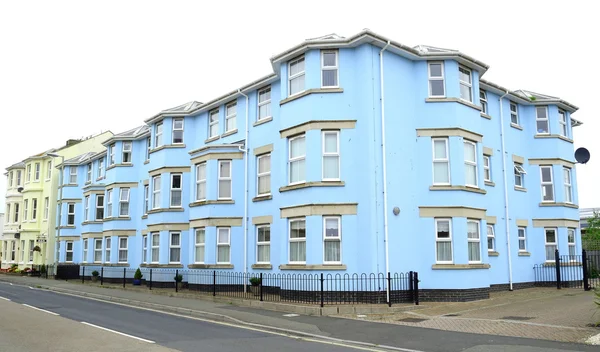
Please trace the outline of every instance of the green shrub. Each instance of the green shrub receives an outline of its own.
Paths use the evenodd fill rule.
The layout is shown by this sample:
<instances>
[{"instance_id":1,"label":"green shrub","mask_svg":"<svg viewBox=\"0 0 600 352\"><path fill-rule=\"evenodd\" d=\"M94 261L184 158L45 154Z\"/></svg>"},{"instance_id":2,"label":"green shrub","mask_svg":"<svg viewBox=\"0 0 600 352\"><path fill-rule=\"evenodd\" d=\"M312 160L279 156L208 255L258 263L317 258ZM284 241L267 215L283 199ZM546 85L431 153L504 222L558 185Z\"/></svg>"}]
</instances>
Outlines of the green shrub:
<instances>
[{"instance_id":1,"label":"green shrub","mask_svg":"<svg viewBox=\"0 0 600 352\"><path fill-rule=\"evenodd\" d=\"M250 282L252 286L257 286L261 284L261 279L257 277L253 277L249 279Z\"/></svg>"},{"instance_id":2,"label":"green shrub","mask_svg":"<svg viewBox=\"0 0 600 352\"><path fill-rule=\"evenodd\" d=\"M95 269L92 273L92 276L96 277L99 276L99 272L96 270Z\"/></svg>"},{"instance_id":3,"label":"green shrub","mask_svg":"<svg viewBox=\"0 0 600 352\"><path fill-rule=\"evenodd\" d=\"M140 269L138 268L135 273L134 275L134 279L139 280L141 280L143 276L143 275Z\"/></svg>"},{"instance_id":4,"label":"green shrub","mask_svg":"<svg viewBox=\"0 0 600 352\"><path fill-rule=\"evenodd\" d=\"M177 282L182 282L183 278L183 275L181 274L177 274L176 276L175 274L174 280Z\"/></svg>"}]
</instances>

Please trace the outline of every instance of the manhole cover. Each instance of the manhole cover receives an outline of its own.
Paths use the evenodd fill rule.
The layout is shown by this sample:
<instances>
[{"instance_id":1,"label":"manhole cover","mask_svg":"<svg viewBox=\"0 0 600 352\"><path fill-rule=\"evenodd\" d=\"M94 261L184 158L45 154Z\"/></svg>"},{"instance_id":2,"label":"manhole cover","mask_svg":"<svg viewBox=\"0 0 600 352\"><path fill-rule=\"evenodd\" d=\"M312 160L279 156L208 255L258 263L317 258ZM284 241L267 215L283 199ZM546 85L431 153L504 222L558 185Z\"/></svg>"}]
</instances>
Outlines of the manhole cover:
<instances>
[{"instance_id":1,"label":"manhole cover","mask_svg":"<svg viewBox=\"0 0 600 352\"><path fill-rule=\"evenodd\" d=\"M515 316L507 316L500 319L507 320L512 320L523 321L532 319L535 317L531 317Z\"/></svg>"},{"instance_id":2,"label":"manhole cover","mask_svg":"<svg viewBox=\"0 0 600 352\"><path fill-rule=\"evenodd\" d=\"M413 318L409 318L411 317L407 318L400 319L397 321L413 323L419 323L427 320L429 319Z\"/></svg>"},{"instance_id":3,"label":"manhole cover","mask_svg":"<svg viewBox=\"0 0 600 352\"><path fill-rule=\"evenodd\" d=\"M456 317L461 315L459 314L447 314L443 316L450 317Z\"/></svg>"}]
</instances>

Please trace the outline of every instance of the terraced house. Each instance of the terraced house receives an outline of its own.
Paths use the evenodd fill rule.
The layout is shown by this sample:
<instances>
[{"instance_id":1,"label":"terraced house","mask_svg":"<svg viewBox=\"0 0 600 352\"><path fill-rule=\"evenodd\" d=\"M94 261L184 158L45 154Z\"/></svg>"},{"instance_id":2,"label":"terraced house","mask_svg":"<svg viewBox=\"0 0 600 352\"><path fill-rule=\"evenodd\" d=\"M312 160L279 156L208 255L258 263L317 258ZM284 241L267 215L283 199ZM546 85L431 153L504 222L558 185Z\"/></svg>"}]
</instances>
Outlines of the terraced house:
<instances>
[{"instance_id":1,"label":"terraced house","mask_svg":"<svg viewBox=\"0 0 600 352\"><path fill-rule=\"evenodd\" d=\"M206 268L240 272L297 273L382 273L414 270L420 273L421 286L431 298L451 294L471 298L486 297L491 289L525 286L534 281L532 265L552 259L556 248L563 252L579 251L576 170L573 155L572 127L582 124L570 116L578 107L558 98L522 90L512 91L482 78L489 66L458 51L424 46L408 47L366 30L346 39L333 34L305 41L271 58L273 73L204 103L192 102L156 114L139 127L105 140L105 152L82 154L65 162L62 207L60 261L110 266L173 268Z\"/></svg>"}]
</instances>

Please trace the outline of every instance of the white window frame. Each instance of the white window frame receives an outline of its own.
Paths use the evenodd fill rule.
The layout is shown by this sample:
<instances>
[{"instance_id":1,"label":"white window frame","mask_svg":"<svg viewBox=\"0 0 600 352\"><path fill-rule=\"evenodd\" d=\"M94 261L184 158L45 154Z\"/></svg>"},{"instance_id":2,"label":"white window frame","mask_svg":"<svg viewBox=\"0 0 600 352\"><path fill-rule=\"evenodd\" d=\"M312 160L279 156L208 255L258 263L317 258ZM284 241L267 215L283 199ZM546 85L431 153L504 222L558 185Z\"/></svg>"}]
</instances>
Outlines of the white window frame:
<instances>
[{"instance_id":1,"label":"white window frame","mask_svg":"<svg viewBox=\"0 0 600 352\"><path fill-rule=\"evenodd\" d=\"M452 218L436 218L435 221L435 258L437 264L453 264L453 256L454 254L452 236ZM450 251L451 257L449 261L443 261L439 260L438 245L437 247L438 242L450 242ZM449 238L438 238L438 223L443 222L448 221L449 233Z\"/></svg>"},{"instance_id":2,"label":"white window frame","mask_svg":"<svg viewBox=\"0 0 600 352\"><path fill-rule=\"evenodd\" d=\"M108 189L106 195L106 202L107 206L106 207L105 218L111 218L113 213L113 191L112 189Z\"/></svg>"},{"instance_id":3,"label":"white window frame","mask_svg":"<svg viewBox=\"0 0 600 352\"><path fill-rule=\"evenodd\" d=\"M540 165L540 176L541 190L541 194L542 202L545 203L550 203L555 202L555 191L553 183L553 169L552 165ZM543 199L545 198L544 193L545 188L543 187L547 185L550 185L552 189L552 199L547 200ZM543 178L543 169L547 169L548 167L550 170L550 181L544 181Z\"/></svg>"},{"instance_id":4,"label":"white window frame","mask_svg":"<svg viewBox=\"0 0 600 352\"><path fill-rule=\"evenodd\" d=\"M132 142L130 141L126 141L122 142L122 163L125 164L131 164L132 162Z\"/></svg>"},{"instance_id":5,"label":"white window frame","mask_svg":"<svg viewBox=\"0 0 600 352\"><path fill-rule=\"evenodd\" d=\"M567 237L569 260L572 261L576 261L577 257L576 238L576 230L573 228L567 228Z\"/></svg>"},{"instance_id":6,"label":"white window frame","mask_svg":"<svg viewBox=\"0 0 600 352\"><path fill-rule=\"evenodd\" d=\"M31 182L31 175L32 171L31 168L31 164L28 164L26 167L26 184L30 182Z\"/></svg>"},{"instance_id":7,"label":"white window frame","mask_svg":"<svg viewBox=\"0 0 600 352\"><path fill-rule=\"evenodd\" d=\"M207 162L203 162L196 165L196 188L195 193L196 193L195 197L196 201L202 201L206 200L207 194L206 184L207 179L206 178L207 176L206 172L207 166ZM203 191L204 196L202 198L200 195L199 189L203 187L204 193ZM199 178L201 177L201 168L202 170L203 168L204 172L203 178Z\"/></svg>"},{"instance_id":8,"label":"white window frame","mask_svg":"<svg viewBox=\"0 0 600 352\"><path fill-rule=\"evenodd\" d=\"M459 83L460 85L468 88L469 94L469 99L464 99L461 95L460 99L471 103L473 102L473 88L472 84L473 78L472 71L468 68L464 66L460 65L459 68ZM460 74L461 72L465 74L468 73L469 78L470 82L462 81L464 80L460 79L461 75ZM459 95L460 93L460 86L459 88Z\"/></svg>"},{"instance_id":9,"label":"white window frame","mask_svg":"<svg viewBox=\"0 0 600 352\"><path fill-rule=\"evenodd\" d=\"M557 244L558 236L558 230L555 228L544 228L545 251L545 256L546 262L554 262L555 260L555 250L558 249L558 242ZM548 242L547 233L547 231L553 231L554 233L554 242ZM548 247L554 247L554 249L552 252L552 257L550 260L548 257Z\"/></svg>"},{"instance_id":10,"label":"white window frame","mask_svg":"<svg viewBox=\"0 0 600 352\"><path fill-rule=\"evenodd\" d=\"M182 239L181 232L177 231L173 231L169 233L169 264L180 264L181 262L181 243ZM172 253L173 249L178 251L178 260L172 260L174 259ZM178 236L178 244L173 244L173 242L174 236Z\"/></svg>"},{"instance_id":11,"label":"white window frame","mask_svg":"<svg viewBox=\"0 0 600 352\"><path fill-rule=\"evenodd\" d=\"M443 61L432 61L427 63L428 69L428 81L429 97L438 98L442 98L446 96L445 85L445 66ZM432 81L442 81L443 94L441 95L433 95L432 92ZM431 65L437 65L437 64L441 65L441 76L439 77L435 77L431 76Z\"/></svg>"},{"instance_id":12,"label":"white window frame","mask_svg":"<svg viewBox=\"0 0 600 352\"><path fill-rule=\"evenodd\" d=\"M271 244L270 238L270 224L264 224L262 225L257 225L256 228L256 239L257 243L256 250L256 263L259 264L270 264L270 247L271 249L270 242ZM259 260L260 256L259 255L259 248L262 247L268 247L269 249L269 261L263 261ZM261 229L266 229L264 228L269 228L269 241L260 241L259 233Z\"/></svg>"},{"instance_id":13,"label":"white window frame","mask_svg":"<svg viewBox=\"0 0 600 352\"><path fill-rule=\"evenodd\" d=\"M482 109L482 112L487 115L488 113L488 109L487 92L484 90L480 89L480 105Z\"/></svg>"},{"instance_id":14,"label":"white window frame","mask_svg":"<svg viewBox=\"0 0 600 352\"><path fill-rule=\"evenodd\" d=\"M36 221L37 219L37 207L38 205L37 198L32 198L31 209L32 207L31 221Z\"/></svg>"},{"instance_id":15,"label":"white window frame","mask_svg":"<svg viewBox=\"0 0 600 352\"><path fill-rule=\"evenodd\" d=\"M322 181L339 181L341 178L341 166L340 139L340 135L339 131L322 131L322 137L321 135L322 145ZM329 178L325 177L325 160L328 158L337 158L338 172L337 177ZM336 152L326 152L326 144L325 140L327 135L335 135L336 141Z\"/></svg>"},{"instance_id":16,"label":"white window frame","mask_svg":"<svg viewBox=\"0 0 600 352\"><path fill-rule=\"evenodd\" d=\"M74 258L74 242L72 241L66 241L65 244L65 262L68 263L72 263ZM72 260L69 260L69 254L71 258L70 259ZM70 246L70 250L69 248Z\"/></svg>"},{"instance_id":17,"label":"white window frame","mask_svg":"<svg viewBox=\"0 0 600 352\"><path fill-rule=\"evenodd\" d=\"M84 197L84 222L89 220L89 214L90 200L90 196L88 195Z\"/></svg>"},{"instance_id":18,"label":"white window frame","mask_svg":"<svg viewBox=\"0 0 600 352\"><path fill-rule=\"evenodd\" d=\"M475 184L467 184L466 181L466 177L465 180L465 185L468 187L473 187L478 188L478 170L477 155L478 157L477 150L477 143L472 141L467 140L463 140L463 145L470 145L473 147L474 151L474 161L467 160L466 155L464 156L465 172L468 165L469 166L474 166L475 168ZM466 171L465 174L466 176Z\"/></svg>"},{"instance_id":19,"label":"white window frame","mask_svg":"<svg viewBox=\"0 0 600 352\"><path fill-rule=\"evenodd\" d=\"M559 109L558 113L559 115L560 132L562 136L568 138L568 129L566 113L565 111Z\"/></svg>"},{"instance_id":20,"label":"white window frame","mask_svg":"<svg viewBox=\"0 0 600 352\"><path fill-rule=\"evenodd\" d=\"M77 167L73 165L69 167L69 184L77 184Z\"/></svg>"},{"instance_id":21,"label":"white window frame","mask_svg":"<svg viewBox=\"0 0 600 352\"><path fill-rule=\"evenodd\" d=\"M149 236L147 234L142 236L142 262L143 264L147 264L148 260L147 261L148 239Z\"/></svg>"},{"instance_id":22,"label":"white window frame","mask_svg":"<svg viewBox=\"0 0 600 352\"><path fill-rule=\"evenodd\" d=\"M33 263L34 257L34 253L33 249L35 246L35 240L29 240L28 245L28 259L29 257L28 263Z\"/></svg>"},{"instance_id":23,"label":"white window frame","mask_svg":"<svg viewBox=\"0 0 600 352\"><path fill-rule=\"evenodd\" d=\"M338 50L321 50L321 87L324 88L337 88L340 86L339 83L339 54ZM332 71L335 70L336 72L336 85L326 86L324 85L323 78L323 71ZM333 66L325 66L325 54L335 54L335 65Z\"/></svg>"},{"instance_id":24,"label":"white window frame","mask_svg":"<svg viewBox=\"0 0 600 352\"><path fill-rule=\"evenodd\" d=\"M219 113L219 109L213 109L215 110L211 110L208 114L208 120L209 124L208 129L208 139L219 136L219 120L220 118ZM215 115L216 119L212 120ZM213 129L214 127L215 131L213 133Z\"/></svg>"},{"instance_id":25,"label":"white window frame","mask_svg":"<svg viewBox=\"0 0 600 352\"><path fill-rule=\"evenodd\" d=\"M12 222L11 213L11 203L6 203L6 207L5 212L6 210L5 216L6 220L6 224L10 224Z\"/></svg>"},{"instance_id":26,"label":"white window frame","mask_svg":"<svg viewBox=\"0 0 600 352\"><path fill-rule=\"evenodd\" d=\"M546 135L550 134L550 127L548 115L548 108L545 106L537 106L535 107L536 115L536 128L535 130L537 135ZM538 122L543 122L546 124L547 130L546 132L540 132L538 128ZM541 108L545 113L545 118L540 118L539 112Z\"/></svg>"},{"instance_id":27,"label":"white window frame","mask_svg":"<svg viewBox=\"0 0 600 352\"><path fill-rule=\"evenodd\" d=\"M103 178L104 176L104 160L105 159L101 158L98 160L97 177L98 180Z\"/></svg>"},{"instance_id":28,"label":"white window frame","mask_svg":"<svg viewBox=\"0 0 600 352\"><path fill-rule=\"evenodd\" d=\"M110 263L111 261L111 256L112 242L112 238L110 237L105 237L104 239L105 243L104 250L104 262L106 263Z\"/></svg>"},{"instance_id":29,"label":"white window frame","mask_svg":"<svg viewBox=\"0 0 600 352\"><path fill-rule=\"evenodd\" d=\"M115 158L115 152L116 144L114 143L109 146L109 151L108 162L109 166L115 165L116 161Z\"/></svg>"},{"instance_id":30,"label":"white window frame","mask_svg":"<svg viewBox=\"0 0 600 352\"><path fill-rule=\"evenodd\" d=\"M231 260L231 228L229 227L217 227L217 244L216 263L219 264L230 264ZM219 247L228 247L229 251L229 261L220 261L219 258ZM228 236L228 241L226 242L221 242L220 233L221 230L227 230Z\"/></svg>"},{"instance_id":31,"label":"white window frame","mask_svg":"<svg viewBox=\"0 0 600 352\"><path fill-rule=\"evenodd\" d=\"M88 260L89 241L89 239L83 239L82 258L82 262L87 264Z\"/></svg>"},{"instance_id":32,"label":"white window frame","mask_svg":"<svg viewBox=\"0 0 600 352\"><path fill-rule=\"evenodd\" d=\"M173 208L181 208L183 204L183 174L181 173L172 173L170 179L170 207ZM179 193L180 203L178 204L174 204L173 202L175 197L174 196L178 191ZM179 187L177 188L174 187L174 178L179 177L180 183Z\"/></svg>"},{"instance_id":33,"label":"white window frame","mask_svg":"<svg viewBox=\"0 0 600 352\"><path fill-rule=\"evenodd\" d=\"M304 55L302 55L302 56L294 58L295 59L289 61L288 64L288 97L291 97L300 94L306 90L306 78L303 79L305 79L304 83L304 87L300 91L293 93L292 92L292 81L299 78L302 76L306 77L305 76L306 68L306 61ZM301 61L305 62L304 63L304 70L293 75L291 73L291 65L299 62Z\"/></svg>"},{"instance_id":34,"label":"white window frame","mask_svg":"<svg viewBox=\"0 0 600 352\"><path fill-rule=\"evenodd\" d=\"M150 234L151 255L150 262L154 264L155 263L159 263L160 259L160 232L154 232ZM154 239L156 236L158 239L158 244L156 245L155 246ZM154 258L154 255L156 249L156 254L157 259L155 262Z\"/></svg>"},{"instance_id":35,"label":"white window frame","mask_svg":"<svg viewBox=\"0 0 600 352\"><path fill-rule=\"evenodd\" d=\"M38 182L40 181L41 173L41 165L39 162L34 164L34 182Z\"/></svg>"},{"instance_id":36,"label":"white window frame","mask_svg":"<svg viewBox=\"0 0 600 352\"><path fill-rule=\"evenodd\" d=\"M517 163L515 162L513 165L514 170L515 182L515 187L524 188L524 179L523 175L527 174L526 173L525 169L523 168L523 164ZM517 176L519 179L521 184L517 184Z\"/></svg>"},{"instance_id":37,"label":"white window frame","mask_svg":"<svg viewBox=\"0 0 600 352\"><path fill-rule=\"evenodd\" d=\"M289 219L288 224L288 263L293 264L306 264L306 240L307 236L306 217L298 218ZM291 261L291 243L299 243L304 241L305 245L305 256L304 261ZM305 235L304 237L293 238L291 237L292 231L292 222L304 222L304 227L305 227L304 231Z\"/></svg>"},{"instance_id":38,"label":"white window frame","mask_svg":"<svg viewBox=\"0 0 600 352\"><path fill-rule=\"evenodd\" d=\"M163 122L158 122L155 126L154 146L154 148L157 148L163 146Z\"/></svg>"},{"instance_id":39,"label":"white window frame","mask_svg":"<svg viewBox=\"0 0 600 352\"><path fill-rule=\"evenodd\" d=\"M44 209L43 220L46 221L48 220L49 214L49 197L45 197L44 202Z\"/></svg>"},{"instance_id":40,"label":"white window frame","mask_svg":"<svg viewBox=\"0 0 600 352\"><path fill-rule=\"evenodd\" d=\"M144 185L144 213L145 215L148 214L149 208L149 185Z\"/></svg>"},{"instance_id":41,"label":"white window frame","mask_svg":"<svg viewBox=\"0 0 600 352\"><path fill-rule=\"evenodd\" d=\"M93 262L96 263L101 263L103 258L102 259L103 251L103 239L101 238L97 238L95 239L94 240L94 253ZM99 256L99 260L96 260L98 252L100 254ZM98 248L98 244L99 242L100 246Z\"/></svg>"},{"instance_id":42,"label":"white window frame","mask_svg":"<svg viewBox=\"0 0 600 352\"><path fill-rule=\"evenodd\" d=\"M21 186L22 179L21 177L22 175L21 170L17 170L16 173L16 184L17 182L16 186Z\"/></svg>"},{"instance_id":43,"label":"white window frame","mask_svg":"<svg viewBox=\"0 0 600 352\"><path fill-rule=\"evenodd\" d=\"M95 215L95 221L102 221L105 215L104 210L105 212L104 205L104 200L105 196L103 194L99 194L97 195L96 196L96 201L95 212L94 217ZM98 217L98 210L101 209L102 211L102 217ZM100 200L101 198L101 202Z\"/></svg>"},{"instance_id":44,"label":"white window frame","mask_svg":"<svg viewBox=\"0 0 600 352\"><path fill-rule=\"evenodd\" d=\"M518 251L521 252L527 252L527 234L526 227L518 227L518 232L517 230L518 238ZM522 250L520 244L522 241L523 245L524 248Z\"/></svg>"},{"instance_id":45,"label":"white window frame","mask_svg":"<svg viewBox=\"0 0 600 352\"><path fill-rule=\"evenodd\" d=\"M449 146L449 138L432 138L432 185L451 185L451 176ZM435 182L435 163L444 163L447 165L448 175L448 182ZM446 158L442 158L436 159L435 154L435 141L443 141L445 144Z\"/></svg>"},{"instance_id":46,"label":"white window frame","mask_svg":"<svg viewBox=\"0 0 600 352\"><path fill-rule=\"evenodd\" d=\"M342 264L342 235L341 220L341 216L324 216L322 222L323 249L323 264ZM325 251L325 243L329 241L334 241L339 242L340 252L340 261L327 261ZM326 226L327 220L333 220L337 221L338 236L334 237L326 237Z\"/></svg>"},{"instance_id":47,"label":"white window frame","mask_svg":"<svg viewBox=\"0 0 600 352\"><path fill-rule=\"evenodd\" d=\"M153 177L152 183L153 189L152 194L153 196L152 209L158 209L160 208L161 196L161 175L158 175ZM158 185L158 190L157 188Z\"/></svg>"},{"instance_id":48,"label":"white window frame","mask_svg":"<svg viewBox=\"0 0 600 352\"><path fill-rule=\"evenodd\" d=\"M148 137L146 140L146 153L145 157L146 161L149 161L150 159L150 155L152 148L152 141L151 137Z\"/></svg>"},{"instance_id":49,"label":"white window frame","mask_svg":"<svg viewBox=\"0 0 600 352\"><path fill-rule=\"evenodd\" d=\"M519 126L520 124L519 117L518 104L511 101L509 101L509 109L511 116L511 124L514 125ZM513 120L513 116L516 121L515 123ZM514 106L514 111L513 109Z\"/></svg>"},{"instance_id":50,"label":"white window frame","mask_svg":"<svg viewBox=\"0 0 600 352\"><path fill-rule=\"evenodd\" d=\"M258 91L257 96L257 102L258 100L257 109L257 121L261 121L269 118L272 117L271 110L271 95L272 93L271 86L262 89ZM260 109L264 106L268 106L268 109L269 113L268 115L261 118L260 113ZM269 98L261 102L260 100L261 98L261 94L266 94L268 90Z\"/></svg>"},{"instance_id":51,"label":"white window frame","mask_svg":"<svg viewBox=\"0 0 600 352\"><path fill-rule=\"evenodd\" d=\"M28 215L29 205L29 200L27 199L26 198L23 202L23 221L28 221L29 213Z\"/></svg>"},{"instance_id":52,"label":"white window frame","mask_svg":"<svg viewBox=\"0 0 600 352\"><path fill-rule=\"evenodd\" d=\"M271 153L268 153L257 156L256 161L257 179L256 188L257 192L257 196L267 196L271 195ZM260 192L260 182L261 178L269 178L268 187L268 191L263 193ZM260 172L260 166L261 160L266 159L264 158L269 158L268 171Z\"/></svg>"},{"instance_id":53,"label":"white window frame","mask_svg":"<svg viewBox=\"0 0 600 352\"><path fill-rule=\"evenodd\" d=\"M67 226L75 226L75 212L76 204L74 203L67 203ZM72 215L73 219L72 224L69 220ZM72 207L72 212L71 210Z\"/></svg>"},{"instance_id":54,"label":"white window frame","mask_svg":"<svg viewBox=\"0 0 600 352\"><path fill-rule=\"evenodd\" d=\"M8 188L12 188L13 186L13 173L11 170L8 175Z\"/></svg>"},{"instance_id":55,"label":"white window frame","mask_svg":"<svg viewBox=\"0 0 600 352\"><path fill-rule=\"evenodd\" d=\"M184 144L184 118L173 118L172 125L172 144L175 145L179 145ZM181 141L176 141L176 136L175 138L176 133L180 133L179 132L181 133ZM176 124L181 121L181 127L177 127Z\"/></svg>"},{"instance_id":56,"label":"white window frame","mask_svg":"<svg viewBox=\"0 0 600 352\"><path fill-rule=\"evenodd\" d=\"M231 200L232 198L232 160L219 160L218 163L218 196L217 200ZM229 181L229 197L225 197L221 196L221 191L222 189L221 185L221 181ZM229 165L229 176L223 176L221 173L221 165L225 164L226 163L230 164Z\"/></svg>"},{"instance_id":57,"label":"white window frame","mask_svg":"<svg viewBox=\"0 0 600 352\"><path fill-rule=\"evenodd\" d=\"M205 228L196 228L194 231L195 250L194 255L194 262L197 264L204 264L206 259L206 232ZM198 234L201 230L204 234L204 241L202 242L198 242ZM198 260L198 250L202 249L200 250L202 250L204 260Z\"/></svg>"},{"instance_id":58,"label":"white window frame","mask_svg":"<svg viewBox=\"0 0 600 352\"><path fill-rule=\"evenodd\" d=\"M236 119L237 115L237 102L231 102L225 105L225 127L226 131L224 132L229 132L233 131L237 129L237 123ZM233 120L232 125L231 129L229 125L229 124L231 120ZM231 110L236 110L233 112L229 111Z\"/></svg>"},{"instance_id":59,"label":"white window frame","mask_svg":"<svg viewBox=\"0 0 600 352\"><path fill-rule=\"evenodd\" d=\"M565 203L573 204L572 180L572 172L570 168L564 167L563 170L563 179L564 185L565 199Z\"/></svg>"},{"instance_id":60,"label":"white window frame","mask_svg":"<svg viewBox=\"0 0 600 352\"><path fill-rule=\"evenodd\" d=\"M288 139L288 161L289 185L304 183L306 182L306 135L302 134ZM297 182L292 182L292 164L296 162L300 162L301 161L305 161L304 173L304 177L301 177L301 179L296 181ZM304 139L305 150L304 154L296 157L292 159L292 148L291 146L293 141L297 140L299 139Z\"/></svg>"},{"instance_id":61,"label":"white window frame","mask_svg":"<svg viewBox=\"0 0 600 352\"><path fill-rule=\"evenodd\" d=\"M479 260L471 260L471 258L468 258L468 263L480 263L482 262L481 239L481 233L480 220L468 219L467 222L467 242L470 243L476 243L479 253ZM477 232L477 238L473 238L469 237L468 232L469 223L473 223L476 224ZM469 252L470 253L468 249L467 250L469 256Z\"/></svg>"},{"instance_id":62,"label":"white window frame","mask_svg":"<svg viewBox=\"0 0 600 352\"><path fill-rule=\"evenodd\" d=\"M484 181L492 182L491 165L491 156L487 155L484 155L483 158L484 164L483 162L484 176Z\"/></svg>"},{"instance_id":63,"label":"white window frame","mask_svg":"<svg viewBox=\"0 0 600 352\"><path fill-rule=\"evenodd\" d=\"M496 248L495 239L495 229L493 224L487 224L486 228L487 232L486 231L487 237L487 248L488 252L495 252ZM492 246L490 249L490 239L491 241Z\"/></svg>"},{"instance_id":64,"label":"white window frame","mask_svg":"<svg viewBox=\"0 0 600 352\"><path fill-rule=\"evenodd\" d=\"M120 263L127 263L128 261L128 237L117 237L118 241L118 255L117 262ZM121 260L121 254L122 254L125 253L125 261ZM125 241L125 245L123 248L122 243L123 239Z\"/></svg>"},{"instance_id":65,"label":"white window frame","mask_svg":"<svg viewBox=\"0 0 600 352\"><path fill-rule=\"evenodd\" d=\"M128 217L130 213L130 188L120 188L119 193L119 217ZM123 213L123 209L126 204L126 210L127 210L125 214Z\"/></svg>"},{"instance_id":66,"label":"white window frame","mask_svg":"<svg viewBox=\"0 0 600 352\"><path fill-rule=\"evenodd\" d=\"M92 164L91 162L86 165L87 169L86 178L86 183L90 183L92 179Z\"/></svg>"},{"instance_id":67,"label":"white window frame","mask_svg":"<svg viewBox=\"0 0 600 352\"><path fill-rule=\"evenodd\" d=\"M47 181L51 180L52 176L52 162L51 160L47 162L47 170L46 181Z\"/></svg>"}]
</instances>

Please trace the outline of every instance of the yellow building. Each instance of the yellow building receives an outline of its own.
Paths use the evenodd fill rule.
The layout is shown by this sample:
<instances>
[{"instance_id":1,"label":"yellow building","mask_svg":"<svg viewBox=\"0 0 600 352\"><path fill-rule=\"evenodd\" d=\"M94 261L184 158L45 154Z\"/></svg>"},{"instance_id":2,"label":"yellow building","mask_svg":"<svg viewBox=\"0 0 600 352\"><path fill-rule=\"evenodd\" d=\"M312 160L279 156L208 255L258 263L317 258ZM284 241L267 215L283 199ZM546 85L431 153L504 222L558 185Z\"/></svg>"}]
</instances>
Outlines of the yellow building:
<instances>
[{"instance_id":1,"label":"yellow building","mask_svg":"<svg viewBox=\"0 0 600 352\"><path fill-rule=\"evenodd\" d=\"M2 237L1 263L1 268L5 269L15 264L22 268L40 264L52 264L55 260L55 246L54 241L56 232L58 188L62 161L89 152L99 152L104 150L102 143L114 135L110 132L106 132L79 140L69 140L63 147L48 150L44 152L30 157L19 163L13 165L6 169L7 185L4 229Z\"/></svg>"}]
</instances>

